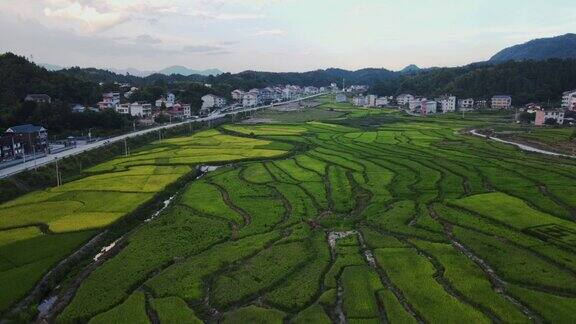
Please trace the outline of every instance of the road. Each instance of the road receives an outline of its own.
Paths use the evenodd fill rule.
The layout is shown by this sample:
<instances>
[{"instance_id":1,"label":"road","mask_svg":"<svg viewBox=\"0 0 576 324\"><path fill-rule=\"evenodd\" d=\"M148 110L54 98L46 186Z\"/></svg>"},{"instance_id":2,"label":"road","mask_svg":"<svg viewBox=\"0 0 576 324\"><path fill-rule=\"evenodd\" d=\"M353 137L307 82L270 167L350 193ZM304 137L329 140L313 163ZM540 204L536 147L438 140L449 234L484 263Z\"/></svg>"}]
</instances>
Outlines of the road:
<instances>
[{"instance_id":1,"label":"road","mask_svg":"<svg viewBox=\"0 0 576 324\"><path fill-rule=\"evenodd\" d=\"M54 154L50 154L45 157L25 162L9 167L0 170L0 179L4 178L29 170L49 164L61 159L118 142L126 139L143 135L161 130L168 129L191 123L196 123L219 119L226 116L233 115L244 112L254 111L301 101L324 95L324 93L314 95L301 98L272 105L261 106L212 115L205 117L196 119L192 119L181 122L164 125L121 135L85 145Z\"/></svg>"}]
</instances>

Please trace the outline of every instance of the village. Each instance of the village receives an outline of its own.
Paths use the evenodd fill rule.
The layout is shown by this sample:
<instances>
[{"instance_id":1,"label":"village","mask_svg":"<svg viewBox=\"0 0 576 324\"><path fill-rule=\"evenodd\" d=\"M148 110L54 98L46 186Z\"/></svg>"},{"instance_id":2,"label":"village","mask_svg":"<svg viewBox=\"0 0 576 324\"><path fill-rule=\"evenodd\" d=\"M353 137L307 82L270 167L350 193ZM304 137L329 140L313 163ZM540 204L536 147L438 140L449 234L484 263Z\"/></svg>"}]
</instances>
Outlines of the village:
<instances>
[{"instance_id":1,"label":"village","mask_svg":"<svg viewBox=\"0 0 576 324\"><path fill-rule=\"evenodd\" d=\"M195 120L212 116L216 117L222 114L260 107L272 106L319 94L338 91L336 84L332 84L328 87L323 87L288 85L267 87L260 89L255 88L247 91L238 89L231 91L229 100L224 97L209 93L201 97L202 102L199 109L193 110L190 103L181 102L174 93L168 92L153 102L135 101L130 101L130 97L140 89L129 84L116 84L121 89L127 89L123 92L107 92L102 94L102 100L93 107L89 107L79 104L73 104L69 107L72 113L81 114L88 112L98 113L113 111L118 114L127 116L133 120L133 131L136 131L136 125L140 130L164 123L172 124L177 121ZM41 125L23 124L8 128L0 137L0 169L40 158L78 146L87 144L102 140L101 138L93 137L89 128L84 136L71 136L50 141L48 135L48 130ZM52 104L52 98L46 94L29 94L24 98L24 102L32 102L39 105ZM193 111L198 111L197 115L193 115ZM209 89L212 85L205 84Z\"/></svg>"},{"instance_id":2,"label":"village","mask_svg":"<svg viewBox=\"0 0 576 324\"><path fill-rule=\"evenodd\" d=\"M562 94L561 108L545 109L540 104L532 103L519 107L514 107L512 97L508 95L495 95L489 100L469 98L461 98L448 94L433 99L406 93L395 96L379 96L369 93L369 87L365 85L355 85L339 88L335 82L323 87L288 85L271 86L259 89L255 88L247 91L236 89L231 92L229 98L209 93L201 97L202 103L197 115L193 115L191 104L180 101L174 93L168 92L153 102L130 101L130 96L139 89L128 84L120 84L120 88L127 88L125 92L107 92L102 95L102 100L93 108L74 103L70 108L73 113L98 112L112 110L119 114L129 116L134 122L134 131L137 124L141 128L151 127L163 120L169 122L191 120L233 111L263 106L271 106L311 95L329 93L333 95L336 103L347 103L357 107L380 108L395 108L413 116L427 116L439 114L456 113L480 110L515 110L515 122L532 124L536 126L553 125L573 126L576 122L576 90L567 91ZM41 125L24 124L8 128L0 137L0 161L9 166L19 162L38 158L77 146L100 140L92 137L88 129L85 137L70 137L56 141L48 141L48 130ZM23 100L48 105L52 99L47 94L29 94Z\"/></svg>"},{"instance_id":3,"label":"village","mask_svg":"<svg viewBox=\"0 0 576 324\"><path fill-rule=\"evenodd\" d=\"M561 108L544 109L540 103L530 103L520 107L514 107L511 95L495 95L489 100L469 98L461 98L448 94L432 99L410 94L401 94L397 96L377 96L372 94L364 95L368 88L364 86L352 86L335 95L335 100L338 104L347 102L357 107L369 107L374 108L395 107L413 116L422 116L479 110L508 110L515 109L515 121L519 123L529 123L536 126L551 125L561 125L572 126L576 124L576 90L567 91L562 94Z\"/></svg>"}]
</instances>

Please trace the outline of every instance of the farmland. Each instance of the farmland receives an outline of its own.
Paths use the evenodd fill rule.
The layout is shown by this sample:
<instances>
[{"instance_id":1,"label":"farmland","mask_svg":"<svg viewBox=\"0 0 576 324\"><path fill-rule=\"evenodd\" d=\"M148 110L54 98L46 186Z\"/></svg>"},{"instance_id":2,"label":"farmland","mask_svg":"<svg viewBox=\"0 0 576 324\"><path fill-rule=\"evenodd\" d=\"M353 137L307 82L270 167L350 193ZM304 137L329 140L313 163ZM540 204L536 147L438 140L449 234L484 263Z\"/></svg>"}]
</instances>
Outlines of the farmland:
<instances>
[{"instance_id":1,"label":"farmland","mask_svg":"<svg viewBox=\"0 0 576 324\"><path fill-rule=\"evenodd\" d=\"M490 323L570 322L576 309L576 196L574 190L576 160L526 153L506 145L462 134L461 129L499 125L502 117L470 113L465 120L453 115L424 118L407 117L391 110L359 109L325 100L315 121L291 119L290 113L282 113L282 123L252 125L234 124L184 137L155 142L126 157L116 158L86 170L86 177L45 191L29 194L0 206L0 283L3 293L0 305L5 309L23 296L45 271L99 231L110 226L174 183L182 182L171 204L160 215L127 233L122 247L83 277L79 285L64 288L74 295L50 320L59 323L88 322L196 323L205 322L242 323L380 323ZM217 164L221 166L197 179L184 178L199 164Z\"/></svg>"}]
</instances>

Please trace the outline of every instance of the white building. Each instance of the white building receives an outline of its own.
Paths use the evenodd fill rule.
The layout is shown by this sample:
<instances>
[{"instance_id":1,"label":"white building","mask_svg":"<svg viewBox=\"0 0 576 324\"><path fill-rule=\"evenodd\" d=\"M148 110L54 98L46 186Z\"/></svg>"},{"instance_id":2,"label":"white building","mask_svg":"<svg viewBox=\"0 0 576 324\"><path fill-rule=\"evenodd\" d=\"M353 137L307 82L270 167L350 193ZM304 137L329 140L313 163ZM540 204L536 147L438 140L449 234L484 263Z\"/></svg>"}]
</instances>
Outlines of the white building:
<instances>
[{"instance_id":1,"label":"white building","mask_svg":"<svg viewBox=\"0 0 576 324\"><path fill-rule=\"evenodd\" d=\"M260 104L260 100L259 91L249 91L243 95L242 102L242 106L245 107L254 107Z\"/></svg>"},{"instance_id":2,"label":"white building","mask_svg":"<svg viewBox=\"0 0 576 324\"><path fill-rule=\"evenodd\" d=\"M492 109L507 109L511 108L512 104L512 100L511 96L505 95L497 95L492 97L491 104Z\"/></svg>"},{"instance_id":3,"label":"white building","mask_svg":"<svg viewBox=\"0 0 576 324\"><path fill-rule=\"evenodd\" d=\"M369 107L376 107L376 101L378 97L375 95L368 95L366 98L367 103L365 104Z\"/></svg>"},{"instance_id":4,"label":"white building","mask_svg":"<svg viewBox=\"0 0 576 324\"><path fill-rule=\"evenodd\" d=\"M166 108L172 108L175 103L176 99L175 95L169 92L166 98L163 97L157 100L156 99L155 106L158 108L162 107L162 104L164 104Z\"/></svg>"},{"instance_id":5,"label":"white building","mask_svg":"<svg viewBox=\"0 0 576 324\"><path fill-rule=\"evenodd\" d=\"M544 112L544 121L551 119L556 120L557 124L562 125L564 122L565 113L564 110L560 109L556 109L552 110L548 110Z\"/></svg>"},{"instance_id":6,"label":"white building","mask_svg":"<svg viewBox=\"0 0 576 324\"><path fill-rule=\"evenodd\" d=\"M423 101L424 102L428 100L425 98L414 98L414 97L407 103L408 105L409 110L413 111L421 107Z\"/></svg>"},{"instance_id":7,"label":"white building","mask_svg":"<svg viewBox=\"0 0 576 324\"><path fill-rule=\"evenodd\" d=\"M234 100L241 101L244 94L244 91L240 90L241 89L236 89L231 92L232 99Z\"/></svg>"},{"instance_id":8,"label":"white building","mask_svg":"<svg viewBox=\"0 0 576 324\"><path fill-rule=\"evenodd\" d=\"M378 107L385 107L389 105L389 101L388 97L380 97L375 100L375 106Z\"/></svg>"},{"instance_id":9,"label":"white building","mask_svg":"<svg viewBox=\"0 0 576 324\"><path fill-rule=\"evenodd\" d=\"M304 88L304 93L308 95L310 95L318 93L319 89L313 86L308 86Z\"/></svg>"},{"instance_id":10,"label":"white building","mask_svg":"<svg viewBox=\"0 0 576 324\"><path fill-rule=\"evenodd\" d=\"M362 96L357 96L352 99L352 104L355 106L366 106L368 102L366 97Z\"/></svg>"},{"instance_id":11,"label":"white building","mask_svg":"<svg viewBox=\"0 0 576 324\"><path fill-rule=\"evenodd\" d=\"M102 110L107 109L112 109L116 108L116 106L120 104L120 93L118 92L112 92L108 93L104 93L102 96L102 101L98 103L98 108Z\"/></svg>"},{"instance_id":12,"label":"white building","mask_svg":"<svg viewBox=\"0 0 576 324\"><path fill-rule=\"evenodd\" d=\"M416 98L413 95L409 94L400 94L396 99L398 105L403 106L407 105Z\"/></svg>"},{"instance_id":13,"label":"white building","mask_svg":"<svg viewBox=\"0 0 576 324\"><path fill-rule=\"evenodd\" d=\"M152 105L148 103L139 102L135 102L130 104L128 103L119 105L115 108L118 113L123 114L128 114L134 117L149 117L152 113Z\"/></svg>"},{"instance_id":14,"label":"white building","mask_svg":"<svg viewBox=\"0 0 576 324\"><path fill-rule=\"evenodd\" d=\"M175 103L172 108L168 109L168 115L169 113L172 117L181 118L190 118L191 116L191 107L189 104L185 104Z\"/></svg>"},{"instance_id":15,"label":"white building","mask_svg":"<svg viewBox=\"0 0 576 324\"><path fill-rule=\"evenodd\" d=\"M462 109L473 109L474 107L474 103L475 103L474 99L470 98L465 98L467 99L462 99L458 100L458 107Z\"/></svg>"},{"instance_id":16,"label":"white building","mask_svg":"<svg viewBox=\"0 0 576 324\"><path fill-rule=\"evenodd\" d=\"M210 94L207 94L201 98L203 102L202 105L202 109L206 109L221 108L225 106L226 102L225 98L224 98Z\"/></svg>"},{"instance_id":17,"label":"white building","mask_svg":"<svg viewBox=\"0 0 576 324\"><path fill-rule=\"evenodd\" d=\"M576 110L576 90L571 90L573 91L568 91L563 93L562 100L562 108L572 110L572 111Z\"/></svg>"},{"instance_id":18,"label":"white building","mask_svg":"<svg viewBox=\"0 0 576 324\"><path fill-rule=\"evenodd\" d=\"M337 93L335 96L335 102L338 103L343 103L347 101L347 97L345 93Z\"/></svg>"},{"instance_id":19,"label":"white building","mask_svg":"<svg viewBox=\"0 0 576 324\"><path fill-rule=\"evenodd\" d=\"M443 113L452 112L456 111L457 99L455 96L442 96L440 102L442 110Z\"/></svg>"},{"instance_id":20,"label":"white building","mask_svg":"<svg viewBox=\"0 0 576 324\"><path fill-rule=\"evenodd\" d=\"M421 105L421 113L424 115L435 114L437 111L438 104L437 101L431 100L424 100Z\"/></svg>"}]
</instances>

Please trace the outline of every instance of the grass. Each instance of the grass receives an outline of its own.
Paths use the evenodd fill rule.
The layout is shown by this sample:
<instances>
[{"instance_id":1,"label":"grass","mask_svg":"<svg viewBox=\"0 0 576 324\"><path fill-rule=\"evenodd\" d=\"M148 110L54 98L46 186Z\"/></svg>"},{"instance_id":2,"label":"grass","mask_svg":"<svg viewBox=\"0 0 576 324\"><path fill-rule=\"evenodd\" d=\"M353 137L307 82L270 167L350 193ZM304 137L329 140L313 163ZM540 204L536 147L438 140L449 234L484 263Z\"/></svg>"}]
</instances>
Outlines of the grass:
<instances>
[{"instance_id":1,"label":"grass","mask_svg":"<svg viewBox=\"0 0 576 324\"><path fill-rule=\"evenodd\" d=\"M150 323L145 308L145 297L143 292L136 292L129 297L128 299L118 306L113 308L110 310L96 316L88 322L92 324L121 323L135 323L139 324Z\"/></svg>"},{"instance_id":2,"label":"grass","mask_svg":"<svg viewBox=\"0 0 576 324\"><path fill-rule=\"evenodd\" d=\"M263 308L252 305L250 306L244 307L236 310L226 315L221 323L230 324L240 323L269 324L282 324L285 316L283 312L276 310Z\"/></svg>"},{"instance_id":3,"label":"grass","mask_svg":"<svg viewBox=\"0 0 576 324\"><path fill-rule=\"evenodd\" d=\"M380 278L368 266L365 265L361 266L350 266L345 268L342 273L342 286L344 290L343 301L343 309L347 318L372 318L377 319L379 316L379 310L376 298L376 292L383 288Z\"/></svg>"},{"instance_id":4,"label":"grass","mask_svg":"<svg viewBox=\"0 0 576 324\"><path fill-rule=\"evenodd\" d=\"M215 280L212 295L214 304L221 308L225 308L230 306L234 303L239 302L275 284L302 266L302 263L306 261L306 247L301 242L294 242L274 246L259 253L238 268L221 275Z\"/></svg>"},{"instance_id":5,"label":"grass","mask_svg":"<svg viewBox=\"0 0 576 324\"><path fill-rule=\"evenodd\" d=\"M186 323L197 324L204 323L198 319L194 313L183 300L177 297L168 297L166 298L152 299L150 303L152 308L156 313L161 323L170 324Z\"/></svg>"},{"instance_id":6,"label":"grass","mask_svg":"<svg viewBox=\"0 0 576 324\"><path fill-rule=\"evenodd\" d=\"M384 308L386 314L386 318L393 323L412 323L414 324L418 322L405 310L396 297L391 291L387 290L380 290L378 293L378 297Z\"/></svg>"},{"instance_id":7,"label":"grass","mask_svg":"<svg viewBox=\"0 0 576 324\"><path fill-rule=\"evenodd\" d=\"M380 267L382 267L393 283L401 289L408 300L426 320L437 323L444 322L450 322L454 323L461 322L488 323L489 319L480 312L472 307L461 302L456 298L447 293L443 288L433 277L436 271L432 264L425 258L419 255L412 248L386 248L375 250L376 259Z\"/></svg>"},{"instance_id":8,"label":"grass","mask_svg":"<svg viewBox=\"0 0 576 324\"><path fill-rule=\"evenodd\" d=\"M452 285L459 292L475 304L489 310L498 318L502 321L508 323L529 323L530 319L525 316L514 304L500 294L496 293L493 288L486 275L470 260L447 244L439 243L433 243L422 241L412 241L418 247L438 260L445 270L444 276Z\"/></svg>"}]
</instances>

